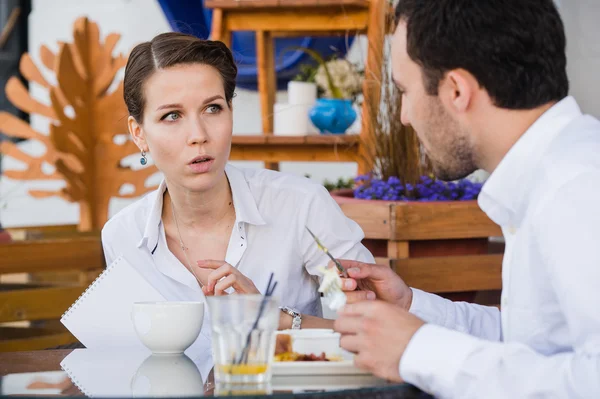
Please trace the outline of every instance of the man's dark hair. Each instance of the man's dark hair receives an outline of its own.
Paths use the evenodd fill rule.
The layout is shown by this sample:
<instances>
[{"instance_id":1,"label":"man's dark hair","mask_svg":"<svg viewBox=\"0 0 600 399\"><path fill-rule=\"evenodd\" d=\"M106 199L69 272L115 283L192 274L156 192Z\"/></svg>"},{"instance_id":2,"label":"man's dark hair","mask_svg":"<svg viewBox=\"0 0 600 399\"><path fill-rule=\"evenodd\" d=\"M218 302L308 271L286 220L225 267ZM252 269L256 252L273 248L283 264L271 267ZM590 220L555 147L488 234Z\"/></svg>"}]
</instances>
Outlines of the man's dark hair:
<instances>
[{"instance_id":1,"label":"man's dark hair","mask_svg":"<svg viewBox=\"0 0 600 399\"><path fill-rule=\"evenodd\" d=\"M563 24L558 11L552 0L400 0L396 10L396 21L405 21L407 25L407 51L410 58L422 67L425 88L428 94L437 96L439 84L447 71L460 68L467 70L489 94L496 106L509 109L531 109L568 96L569 86L566 70L566 41Z\"/></svg>"}]
</instances>

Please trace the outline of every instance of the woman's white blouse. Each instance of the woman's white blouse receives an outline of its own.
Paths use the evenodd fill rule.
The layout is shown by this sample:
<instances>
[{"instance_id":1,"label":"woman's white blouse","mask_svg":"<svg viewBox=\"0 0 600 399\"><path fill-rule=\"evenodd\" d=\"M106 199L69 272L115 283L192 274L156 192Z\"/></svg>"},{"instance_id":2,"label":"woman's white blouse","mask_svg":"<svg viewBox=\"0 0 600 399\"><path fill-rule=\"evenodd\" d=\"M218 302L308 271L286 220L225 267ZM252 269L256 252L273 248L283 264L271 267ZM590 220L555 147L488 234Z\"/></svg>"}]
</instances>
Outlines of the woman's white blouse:
<instances>
[{"instance_id":1,"label":"woman's white blouse","mask_svg":"<svg viewBox=\"0 0 600 399\"><path fill-rule=\"evenodd\" d=\"M323 186L305 178L263 169L240 169L228 164L225 170L231 187L236 217L226 254L225 261L250 278L261 292L265 290L271 271L278 284L274 296L278 297L281 304L293 307L304 314L322 316L322 309L318 287L320 274L317 267L328 265L328 257L320 251L305 228L309 227L336 258L344 258L373 263L373 255L361 244L364 234L360 227L345 215ZM164 180L157 190L147 195L118 213L107 222L102 231L102 241L107 265L121 255L139 271L167 300L204 301L204 296L195 278L171 252L167 246L164 228L161 219L163 200L166 185ZM193 264L199 259L189 259Z\"/></svg>"}]
</instances>

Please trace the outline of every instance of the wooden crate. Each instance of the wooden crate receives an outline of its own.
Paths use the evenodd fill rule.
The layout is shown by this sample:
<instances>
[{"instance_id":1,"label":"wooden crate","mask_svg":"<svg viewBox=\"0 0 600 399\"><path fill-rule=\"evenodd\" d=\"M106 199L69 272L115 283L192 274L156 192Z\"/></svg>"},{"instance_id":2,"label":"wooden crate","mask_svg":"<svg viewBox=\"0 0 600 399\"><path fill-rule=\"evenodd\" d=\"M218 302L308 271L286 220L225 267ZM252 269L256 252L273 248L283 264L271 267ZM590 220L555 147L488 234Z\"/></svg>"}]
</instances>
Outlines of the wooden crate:
<instances>
[{"instance_id":1,"label":"wooden crate","mask_svg":"<svg viewBox=\"0 0 600 399\"><path fill-rule=\"evenodd\" d=\"M501 290L501 276L502 254L492 253L489 248L489 238L502 236L501 228L490 220L474 201L434 202L396 202L361 200L339 196L334 191L333 196L340 205L344 213L359 224L365 233L365 245L378 257L389 263L410 286L436 293L461 293L494 290ZM463 298L464 295L445 295L453 299Z\"/></svg>"}]
</instances>

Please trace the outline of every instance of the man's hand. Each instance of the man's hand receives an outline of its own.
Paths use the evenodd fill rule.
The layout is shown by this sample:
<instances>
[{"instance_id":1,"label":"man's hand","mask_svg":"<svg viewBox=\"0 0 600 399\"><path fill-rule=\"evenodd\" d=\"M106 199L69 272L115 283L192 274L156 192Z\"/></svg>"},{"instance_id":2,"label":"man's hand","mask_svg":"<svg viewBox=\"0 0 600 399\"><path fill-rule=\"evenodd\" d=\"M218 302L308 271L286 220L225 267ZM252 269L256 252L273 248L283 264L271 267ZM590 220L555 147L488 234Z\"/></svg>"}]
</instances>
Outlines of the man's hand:
<instances>
[{"instance_id":1,"label":"man's hand","mask_svg":"<svg viewBox=\"0 0 600 399\"><path fill-rule=\"evenodd\" d=\"M409 342L420 327L425 324L422 320L401 308L391 304L379 301L363 301L363 302L347 305L340 311L339 316L334 325L334 329L342 334L340 343L341 347L356 354L354 361L357 366L367 370L379 377L392 381L401 382L399 367L400 360Z\"/></svg>"},{"instance_id":2,"label":"man's hand","mask_svg":"<svg viewBox=\"0 0 600 399\"><path fill-rule=\"evenodd\" d=\"M394 304L408 311L412 302L412 291L404 282L389 266L370 264L349 260L340 260L341 265L348 271L349 279L343 279L342 287L346 294L348 303L354 303L366 300L371 300L376 298L386 302Z\"/></svg>"}]
</instances>

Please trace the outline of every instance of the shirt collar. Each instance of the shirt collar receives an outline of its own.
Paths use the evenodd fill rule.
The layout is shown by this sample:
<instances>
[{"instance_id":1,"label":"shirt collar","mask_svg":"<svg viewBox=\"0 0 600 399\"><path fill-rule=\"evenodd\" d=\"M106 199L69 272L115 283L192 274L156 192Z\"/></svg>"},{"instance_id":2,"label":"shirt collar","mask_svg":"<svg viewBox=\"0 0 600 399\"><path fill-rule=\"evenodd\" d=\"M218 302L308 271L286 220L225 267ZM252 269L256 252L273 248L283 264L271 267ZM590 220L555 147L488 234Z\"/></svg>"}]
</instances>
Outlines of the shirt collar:
<instances>
[{"instance_id":1,"label":"shirt collar","mask_svg":"<svg viewBox=\"0 0 600 399\"><path fill-rule=\"evenodd\" d=\"M255 225L262 225L266 224L258 209L255 199L249 187L249 184L241 170L227 163L225 168L225 172L229 182L232 193L233 203L236 215L236 224L243 223L247 223ZM161 222L163 205L163 200L164 194L167 188L166 181L163 179L157 190L155 190L150 199L149 210L143 236L137 247L146 246L152 253L157 246L159 234L159 227Z\"/></svg>"},{"instance_id":2,"label":"shirt collar","mask_svg":"<svg viewBox=\"0 0 600 399\"><path fill-rule=\"evenodd\" d=\"M571 122L582 114L580 108L573 97L568 96L557 103L549 109L539 118L531 126L511 148L487 180L484 185L478 199L479 205L484 212L496 223L502 226L509 224L513 227L518 227L525 213L527 206L525 198L535 174L539 172L537 168L546 150L556 136Z\"/></svg>"}]
</instances>

